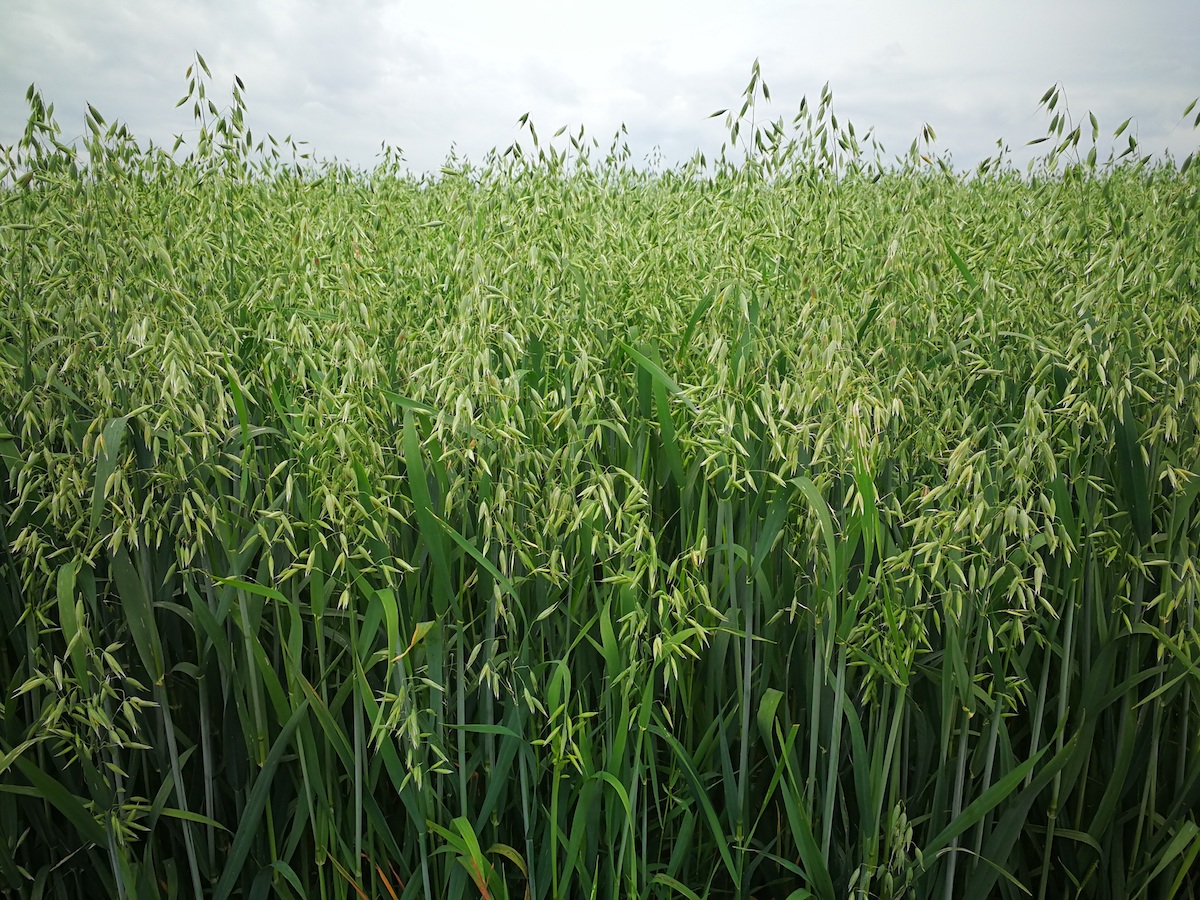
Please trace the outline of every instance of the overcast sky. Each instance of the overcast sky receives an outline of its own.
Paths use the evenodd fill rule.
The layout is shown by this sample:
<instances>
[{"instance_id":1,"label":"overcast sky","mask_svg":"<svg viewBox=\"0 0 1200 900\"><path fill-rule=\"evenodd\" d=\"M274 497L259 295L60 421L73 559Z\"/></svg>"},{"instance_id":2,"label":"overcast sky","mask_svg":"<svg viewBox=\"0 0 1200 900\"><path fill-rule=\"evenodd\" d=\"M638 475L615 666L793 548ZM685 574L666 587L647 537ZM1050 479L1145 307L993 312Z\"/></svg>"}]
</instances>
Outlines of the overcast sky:
<instances>
[{"instance_id":1,"label":"overcast sky","mask_svg":"<svg viewBox=\"0 0 1200 900\"><path fill-rule=\"evenodd\" d=\"M826 80L832 85L835 112L861 131L873 125L890 153L902 153L927 121L961 169L988 155L1002 136L1014 149L1045 132L1046 118L1036 110L1043 91L1059 81L1075 116L1094 110L1107 133L1131 115L1143 147L1185 155L1200 146L1200 133L1179 119L1184 107L1200 93L1200 0L837 0L833 2L658 2L654 0L462 2L383 0L0 0L0 145L15 142L27 117L26 88L35 82L47 97L68 140L83 133L85 102L128 125L140 140L170 145L176 133L194 141L190 109L173 107L187 89L184 72L198 49L214 74L210 97L225 106L235 73L245 82L249 125L257 133L309 141L320 155L370 168L383 141L400 148L413 171L437 170L451 149L477 162L490 147L504 148L518 138L517 118L529 111L543 140L563 125L584 127L606 147L623 122L637 162L658 146L667 165L720 147L724 123L707 115L738 102L756 56L772 95L766 116L792 118L803 95L814 101Z\"/></svg>"}]
</instances>

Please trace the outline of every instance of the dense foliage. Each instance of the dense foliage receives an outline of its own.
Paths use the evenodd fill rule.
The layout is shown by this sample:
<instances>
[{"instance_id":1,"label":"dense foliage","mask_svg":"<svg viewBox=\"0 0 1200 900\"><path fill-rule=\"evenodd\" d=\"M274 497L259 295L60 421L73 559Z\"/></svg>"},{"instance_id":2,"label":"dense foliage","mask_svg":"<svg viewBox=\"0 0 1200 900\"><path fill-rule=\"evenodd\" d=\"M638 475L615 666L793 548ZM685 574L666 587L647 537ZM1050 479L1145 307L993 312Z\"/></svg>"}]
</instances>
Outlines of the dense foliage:
<instances>
[{"instance_id":1,"label":"dense foliage","mask_svg":"<svg viewBox=\"0 0 1200 900\"><path fill-rule=\"evenodd\" d=\"M756 72L722 158L657 172L632 167L618 137L605 157L583 133L497 154L417 179L389 153L372 173L289 158L289 145L253 143L237 89L227 111L208 106L200 59L190 89L202 131L187 160L146 149L92 110L85 147L65 146L37 93L25 139L5 151L0 217L0 799L0 888L11 897L883 897L1200 897L1200 640L1196 631L1200 404L1200 173L1129 153L1100 165L1051 92L1050 153L1026 174L999 159L958 175L923 140L890 166L831 111L827 92L792 123L752 124L764 90Z\"/></svg>"}]
</instances>

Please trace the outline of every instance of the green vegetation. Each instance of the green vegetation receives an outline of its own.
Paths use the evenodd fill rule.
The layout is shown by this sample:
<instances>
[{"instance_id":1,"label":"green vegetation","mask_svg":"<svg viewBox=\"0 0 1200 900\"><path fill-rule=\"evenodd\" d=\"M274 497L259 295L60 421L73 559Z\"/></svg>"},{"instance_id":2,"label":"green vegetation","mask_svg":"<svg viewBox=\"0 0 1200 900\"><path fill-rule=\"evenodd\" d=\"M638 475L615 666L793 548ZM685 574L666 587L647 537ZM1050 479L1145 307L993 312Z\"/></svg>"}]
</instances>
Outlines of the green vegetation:
<instances>
[{"instance_id":1,"label":"green vegetation","mask_svg":"<svg viewBox=\"0 0 1200 900\"><path fill-rule=\"evenodd\" d=\"M1097 161L1095 121L1076 124L1053 89L1047 156L1023 174L1000 157L959 175L933 149L930 129L897 161L834 116L827 91L790 124L756 121L767 93L756 68L722 157L655 173L634 168L618 137L606 154L582 130L508 151L413 178L390 151L371 173L297 159L295 145L253 142L238 86L227 110L209 103L199 57L189 91L201 131L187 160L143 147L92 109L83 146L64 146L42 97L31 90L30 127L0 168L0 685L0 891L11 897L348 897L1127 898L1200 897L1200 640L1198 636L1200 357L1200 168L1147 159L1132 142L1121 158Z\"/></svg>"}]
</instances>

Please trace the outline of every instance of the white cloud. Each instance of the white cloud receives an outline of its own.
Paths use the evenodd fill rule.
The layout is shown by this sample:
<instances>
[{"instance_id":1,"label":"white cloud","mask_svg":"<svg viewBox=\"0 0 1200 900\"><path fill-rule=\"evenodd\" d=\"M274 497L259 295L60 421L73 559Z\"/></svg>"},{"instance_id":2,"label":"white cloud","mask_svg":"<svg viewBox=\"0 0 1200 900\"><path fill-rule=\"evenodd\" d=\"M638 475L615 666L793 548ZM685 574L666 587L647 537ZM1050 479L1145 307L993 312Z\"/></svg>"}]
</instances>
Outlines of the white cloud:
<instances>
[{"instance_id":1,"label":"white cloud","mask_svg":"<svg viewBox=\"0 0 1200 900\"><path fill-rule=\"evenodd\" d=\"M1175 126L1180 110L1200 89L1200 4L1185 0L1136 5L1110 0L1013 1L1003 5L947 0L845 0L835 3L608 2L572 4L542 0L437 4L367 0L212 0L206 3L160 0L97 3L84 0L6 0L0 7L0 142L12 142L24 126L24 88L36 81L51 101L67 136L82 132L85 101L129 125L140 138L170 144L173 134L193 129L187 109L174 110L194 48L202 51L214 73L210 96L223 106L235 72L246 82L250 124L256 133L307 140L322 154L370 167L382 141L402 148L414 169L436 169L453 146L474 160L517 139L516 117L528 111L546 138L561 125L583 126L605 146L623 121L638 159L658 144L669 163L716 149L724 133L709 111L736 104L757 56L774 99L765 115L790 119L804 94L812 99L829 80L840 116L863 130L874 125L890 151L903 151L926 120L961 165L983 157L1001 135L1015 146L1042 133L1046 121L1036 114L1037 97L1052 83L1062 82L1075 114L1093 109L1109 130L1128 115L1136 115L1145 144L1185 152L1200 143L1197 133Z\"/></svg>"}]
</instances>

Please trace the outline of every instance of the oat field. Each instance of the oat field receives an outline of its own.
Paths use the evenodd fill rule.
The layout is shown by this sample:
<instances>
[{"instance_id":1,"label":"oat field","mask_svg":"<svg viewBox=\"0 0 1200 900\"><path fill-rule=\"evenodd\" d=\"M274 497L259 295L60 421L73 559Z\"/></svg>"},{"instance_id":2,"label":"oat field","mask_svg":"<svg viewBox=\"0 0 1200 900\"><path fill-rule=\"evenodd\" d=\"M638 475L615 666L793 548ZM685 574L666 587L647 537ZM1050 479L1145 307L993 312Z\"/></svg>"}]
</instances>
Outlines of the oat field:
<instances>
[{"instance_id":1,"label":"oat field","mask_svg":"<svg viewBox=\"0 0 1200 900\"><path fill-rule=\"evenodd\" d=\"M0 893L13 898L934 898L1200 898L1200 442L1200 166L1145 156L1127 131L1069 114L1060 88L1046 92L1044 156L1026 170L999 156L959 172L938 151L932 128L898 156L836 116L828 90L792 118L771 121L758 68L728 122L723 154L670 168L639 166L624 145L572 129L549 139L523 119L524 143L417 177L388 149L370 172L302 158L298 145L252 134L239 83L219 108L200 57L188 74L197 130L170 154L89 110L86 139L65 144L47 101L31 88L29 128L0 160Z\"/></svg>"}]
</instances>

